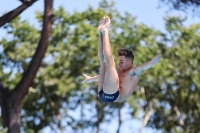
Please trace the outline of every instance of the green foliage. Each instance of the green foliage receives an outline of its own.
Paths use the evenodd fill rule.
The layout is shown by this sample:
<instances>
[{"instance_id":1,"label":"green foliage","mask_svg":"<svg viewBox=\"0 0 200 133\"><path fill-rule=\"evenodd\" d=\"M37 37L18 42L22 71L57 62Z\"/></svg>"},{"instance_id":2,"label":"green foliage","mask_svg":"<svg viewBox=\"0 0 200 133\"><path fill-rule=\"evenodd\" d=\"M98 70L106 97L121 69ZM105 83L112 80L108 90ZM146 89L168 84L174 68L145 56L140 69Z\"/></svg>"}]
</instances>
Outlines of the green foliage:
<instances>
[{"instance_id":1,"label":"green foliage","mask_svg":"<svg viewBox=\"0 0 200 133\"><path fill-rule=\"evenodd\" d=\"M197 0L159 0L160 4L160 5L164 6L168 6L170 10L179 10L185 12L185 15L186 13L188 17L188 13L192 13L193 16L198 16L199 18L199 8L198 8L200 5L199 1Z\"/></svg>"},{"instance_id":2,"label":"green foliage","mask_svg":"<svg viewBox=\"0 0 200 133\"><path fill-rule=\"evenodd\" d=\"M160 64L155 67L157 72L150 74L156 76L151 82L143 84L143 86L146 86L147 95L149 95L154 102L155 113L149 123L152 127L160 128L167 132L196 132L200 131L198 124L200 113L199 102L195 102L200 98L199 95L200 81L198 64L200 63L200 59L199 52L200 54L199 39L200 33L199 35L200 24L191 25L188 29L181 24L185 21L181 18L168 17L166 20L166 26L168 31L165 36L168 36L167 40L163 35L162 43L165 43L166 47L169 43L171 46L167 47L166 52L163 52L162 55L163 59ZM149 85L153 82L152 81L156 83L153 86ZM148 79L147 76L142 79ZM154 90L153 92L152 87Z\"/></svg>"},{"instance_id":3,"label":"green foliage","mask_svg":"<svg viewBox=\"0 0 200 133\"><path fill-rule=\"evenodd\" d=\"M1 75L1 80L4 81L4 86L11 88L11 89L14 88L19 81L22 75L22 74L27 67L35 51L37 44L40 35L38 30L29 25L28 22L21 22L19 17L6 26L5 29L6 29L8 33L8 37L1 40L0 39L0 43L3 49L3 51L0 56L0 60L1 68L0 72L2 76Z\"/></svg>"},{"instance_id":4,"label":"green foliage","mask_svg":"<svg viewBox=\"0 0 200 133\"><path fill-rule=\"evenodd\" d=\"M143 74L135 92L127 101L132 110L130 113L135 118L141 119L145 113L149 109L148 102L153 102L154 113L148 122L148 126L168 132L195 132L199 131L200 103L198 102L200 90L200 77L199 75L200 69L199 65L200 61L200 48L199 43L200 25L198 24L187 27L182 26L185 18L170 17L166 17L166 26L167 32L163 33L155 29L149 27L143 24L137 24L134 17L128 13L122 14L114 8L114 4L102 1L97 9L90 7L84 12L75 12L71 14L62 7L54 11L56 19L52 28L52 34L47 52L33 84L30 88L28 94L24 100L23 109L21 113L24 131L29 132L38 132L45 127L49 126L54 130L61 130L64 128L69 132L81 133L85 131L90 132L97 132L101 130L102 123L109 123L112 117L118 117L117 113L119 106L123 106L125 102L120 104L116 103L106 104L100 102L97 96L97 84L93 83L87 84L82 84L83 78L80 74L85 73L92 75L97 75L99 71L99 62L97 54L98 42L98 36L97 29L100 19L107 14L111 19L110 40L116 60L116 50L120 48L128 48L134 51L135 56L134 65L139 65L150 60L157 54L161 54L161 61L155 66ZM23 75L23 73L29 64L37 46L40 36L40 30L31 25L27 22L18 18L13 21L4 27L9 36L0 40L0 45L3 49L0 55L0 78L6 87L13 89ZM37 12L36 17L40 24L42 21L42 12ZM145 96L142 92L143 87L145 91Z\"/></svg>"},{"instance_id":5,"label":"green foliage","mask_svg":"<svg viewBox=\"0 0 200 133\"><path fill-rule=\"evenodd\" d=\"M3 133L7 133L7 128L4 128L4 130L1 126L0 128L0 132Z\"/></svg>"}]
</instances>

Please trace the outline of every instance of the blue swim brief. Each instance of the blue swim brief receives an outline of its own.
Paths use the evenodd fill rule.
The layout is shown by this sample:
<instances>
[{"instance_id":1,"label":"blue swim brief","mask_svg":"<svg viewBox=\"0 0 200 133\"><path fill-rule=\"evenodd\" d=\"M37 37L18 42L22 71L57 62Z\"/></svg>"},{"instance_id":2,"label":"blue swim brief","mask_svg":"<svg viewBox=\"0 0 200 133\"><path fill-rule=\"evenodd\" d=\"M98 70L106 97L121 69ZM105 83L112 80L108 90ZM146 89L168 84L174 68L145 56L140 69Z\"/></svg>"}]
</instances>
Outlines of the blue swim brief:
<instances>
[{"instance_id":1,"label":"blue swim brief","mask_svg":"<svg viewBox=\"0 0 200 133\"><path fill-rule=\"evenodd\" d=\"M99 99L103 102L114 102L119 96L119 89L116 93L112 94L108 94L104 93L103 89L100 91L99 91L98 95Z\"/></svg>"}]
</instances>

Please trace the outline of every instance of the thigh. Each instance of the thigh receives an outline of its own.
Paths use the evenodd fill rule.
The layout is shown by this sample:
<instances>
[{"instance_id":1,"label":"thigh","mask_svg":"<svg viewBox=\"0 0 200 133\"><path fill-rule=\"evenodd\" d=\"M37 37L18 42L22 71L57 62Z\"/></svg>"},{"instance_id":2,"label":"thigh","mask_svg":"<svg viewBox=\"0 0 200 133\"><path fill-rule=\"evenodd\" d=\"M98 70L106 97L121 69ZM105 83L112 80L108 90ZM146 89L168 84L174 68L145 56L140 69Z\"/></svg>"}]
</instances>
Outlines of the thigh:
<instances>
[{"instance_id":1,"label":"thigh","mask_svg":"<svg viewBox=\"0 0 200 133\"><path fill-rule=\"evenodd\" d=\"M114 64L110 65L112 64L106 64L105 67L105 73L104 78L103 89L105 93L110 94L116 93L119 89L119 81L118 74L115 67L115 62Z\"/></svg>"},{"instance_id":2,"label":"thigh","mask_svg":"<svg viewBox=\"0 0 200 133\"><path fill-rule=\"evenodd\" d=\"M98 86L98 92L102 90L103 89L103 85L105 76L105 61L104 63L100 65L99 77Z\"/></svg>"}]
</instances>

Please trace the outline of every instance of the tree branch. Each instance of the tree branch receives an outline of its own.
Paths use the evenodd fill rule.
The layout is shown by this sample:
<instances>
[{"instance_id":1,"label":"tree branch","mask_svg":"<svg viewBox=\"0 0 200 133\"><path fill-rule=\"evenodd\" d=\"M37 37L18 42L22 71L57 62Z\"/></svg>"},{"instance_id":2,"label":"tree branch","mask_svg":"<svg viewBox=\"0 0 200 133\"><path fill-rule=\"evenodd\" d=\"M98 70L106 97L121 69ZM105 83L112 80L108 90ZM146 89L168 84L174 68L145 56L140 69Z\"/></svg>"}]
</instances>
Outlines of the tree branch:
<instances>
[{"instance_id":1,"label":"tree branch","mask_svg":"<svg viewBox=\"0 0 200 133\"><path fill-rule=\"evenodd\" d=\"M200 1L193 0L189 0L192 2L190 3L196 3L194 4L200 5Z\"/></svg>"},{"instance_id":2,"label":"tree branch","mask_svg":"<svg viewBox=\"0 0 200 133\"><path fill-rule=\"evenodd\" d=\"M122 104L120 103L117 105L119 106L118 111L118 128L116 132L116 133L120 133L120 130L122 122L122 113L121 115Z\"/></svg>"},{"instance_id":3,"label":"tree branch","mask_svg":"<svg viewBox=\"0 0 200 133\"><path fill-rule=\"evenodd\" d=\"M152 104L149 104L149 107L150 109L145 116L144 120L143 121L142 125L139 131L139 133L142 133L142 131L146 125L149 120L149 119L151 116L153 112Z\"/></svg>"},{"instance_id":4,"label":"tree branch","mask_svg":"<svg viewBox=\"0 0 200 133\"><path fill-rule=\"evenodd\" d=\"M32 5L33 3L37 1L38 0L32 0L30 1L26 1L21 4L23 5L21 5L15 9L5 14L1 17L0 18L0 27L9 22L19 15L20 14L26 9Z\"/></svg>"},{"instance_id":5,"label":"tree branch","mask_svg":"<svg viewBox=\"0 0 200 133\"><path fill-rule=\"evenodd\" d=\"M173 106L175 107L173 108L175 111L178 118L178 121L181 126L184 126L184 122L181 118L181 113L178 108L177 106Z\"/></svg>"},{"instance_id":6,"label":"tree branch","mask_svg":"<svg viewBox=\"0 0 200 133\"><path fill-rule=\"evenodd\" d=\"M149 110L145 116L141 127L139 131L139 133L142 133L142 131L146 125L150 118L154 110L153 109L152 104L150 100L146 94L144 87L141 87L141 92L144 96L145 95L147 101L148 107L149 105Z\"/></svg>"},{"instance_id":7,"label":"tree branch","mask_svg":"<svg viewBox=\"0 0 200 133\"><path fill-rule=\"evenodd\" d=\"M49 41L49 38L51 34L51 27L54 19L52 14L53 12L53 0L45 0L44 9L43 24L43 28L41 34L41 38L38 45L37 49L27 70L25 72L21 80L12 93L12 100L17 99L17 101L15 102L20 103L23 99L26 94L27 94L28 90L32 83L41 64L43 58L47 49Z\"/></svg>"}]
</instances>

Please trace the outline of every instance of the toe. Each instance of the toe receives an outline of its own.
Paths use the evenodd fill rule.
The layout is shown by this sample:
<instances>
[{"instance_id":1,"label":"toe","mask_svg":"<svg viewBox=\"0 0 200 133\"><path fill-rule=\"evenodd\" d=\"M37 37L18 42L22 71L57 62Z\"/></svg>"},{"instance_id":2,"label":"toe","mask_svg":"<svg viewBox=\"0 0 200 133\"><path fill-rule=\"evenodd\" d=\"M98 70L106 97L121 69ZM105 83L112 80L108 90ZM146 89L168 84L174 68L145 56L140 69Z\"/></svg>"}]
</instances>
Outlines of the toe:
<instances>
[{"instance_id":1,"label":"toe","mask_svg":"<svg viewBox=\"0 0 200 133\"><path fill-rule=\"evenodd\" d=\"M110 22L110 19L107 15L106 18L106 22Z\"/></svg>"},{"instance_id":2,"label":"toe","mask_svg":"<svg viewBox=\"0 0 200 133\"><path fill-rule=\"evenodd\" d=\"M102 21L103 19L103 23L101 24L105 24L106 22L106 17L103 17Z\"/></svg>"}]
</instances>

